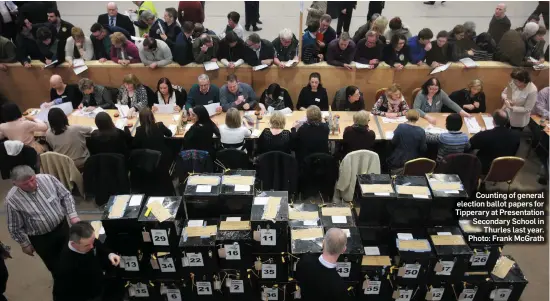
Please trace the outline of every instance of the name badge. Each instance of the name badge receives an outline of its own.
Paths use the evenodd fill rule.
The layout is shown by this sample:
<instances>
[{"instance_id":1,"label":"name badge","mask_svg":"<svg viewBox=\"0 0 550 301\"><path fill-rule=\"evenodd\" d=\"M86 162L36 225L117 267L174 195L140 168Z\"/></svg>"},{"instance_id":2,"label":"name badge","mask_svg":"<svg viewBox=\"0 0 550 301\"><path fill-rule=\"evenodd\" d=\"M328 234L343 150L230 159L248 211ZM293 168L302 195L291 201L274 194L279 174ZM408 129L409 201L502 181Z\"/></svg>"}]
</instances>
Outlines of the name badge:
<instances>
[{"instance_id":1,"label":"name badge","mask_svg":"<svg viewBox=\"0 0 550 301\"><path fill-rule=\"evenodd\" d=\"M440 101L439 101L435 104L438 105L440 104Z\"/></svg>"},{"instance_id":2,"label":"name badge","mask_svg":"<svg viewBox=\"0 0 550 301\"><path fill-rule=\"evenodd\" d=\"M277 97L281 100L285 99L282 97L284 96L282 96Z\"/></svg>"},{"instance_id":3,"label":"name badge","mask_svg":"<svg viewBox=\"0 0 550 301\"><path fill-rule=\"evenodd\" d=\"M208 101L208 105L209 104L213 103L213 100L209 100L211 101Z\"/></svg>"},{"instance_id":4,"label":"name badge","mask_svg":"<svg viewBox=\"0 0 550 301\"><path fill-rule=\"evenodd\" d=\"M320 102L320 99L319 98L315 98L316 103L317 102Z\"/></svg>"}]
</instances>

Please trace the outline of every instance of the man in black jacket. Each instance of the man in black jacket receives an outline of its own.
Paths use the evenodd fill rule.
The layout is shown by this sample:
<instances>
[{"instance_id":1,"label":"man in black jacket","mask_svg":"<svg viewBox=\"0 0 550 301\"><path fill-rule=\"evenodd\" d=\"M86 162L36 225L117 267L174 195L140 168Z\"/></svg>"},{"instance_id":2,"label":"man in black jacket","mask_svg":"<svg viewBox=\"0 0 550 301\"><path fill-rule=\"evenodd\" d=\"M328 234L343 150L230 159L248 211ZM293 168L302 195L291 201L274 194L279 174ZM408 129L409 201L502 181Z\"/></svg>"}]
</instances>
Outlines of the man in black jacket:
<instances>
[{"instance_id":1,"label":"man in black jacket","mask_svg":"<svg viewBox=\"0 0 550 301\"><path fill-rule=\"evenodd\" d=\"M224 38L220 41L218 53L218 60L225 66L229 68L234 68L239 66L244 63L244 58L247 46L245 45L244 41L240 39L236 33L232 31L226 33Z\"/></svg>"},{"instance_id":2,"label":"man in black jacket","mask_svg":"<svg viewBox=\"0 0 550 301\"><path fill-rule=\"evenodd\" d=\"M92 42L94 50L94 59L98 60L102 63L106 61L111 59L110 55L111 41L109 37L112 34L116 32L120 32L124 34L129 41L130 39L130 34L126 30L122 28L117 26L111 27L107 25L102 25L99 23L94 23L90 29L91 33L90 38Z\"/></svg>"},{"instance_id":3,"label":"man in black jacket","mask_svg":"<svg viewBox=\"0 0 550 301\"><path fill-rule=\"evenodd\" d=\"M192 49L192 36L194 29L194 24L190 21L185 21L182 27L182 32L177 36L176 41L173 52L173 60L179 64L183 66L188 64L194 61Z\"/></svg>"},{"instance_id":4,"label":"man in black jacket","mask_svg":"<svg viewBox=\"0 0 550 301\"><path fill-rule=\"evenodd\" d=\"M109 2L107 5L107 13L98 16L97 23L104 25L107 25L111 27L115 27L116 26L125 29L131 36L135 36L135 28L132 22L128 16L118 13L118 8L115 2Z\"/></svg>"},{"instance_id":5,"label":"man in black jacket","mask_svg":"<svg viewBox=\"0 0 550 301\"><path fill-rule=\"evenodd\" d=\"M328 45L332 40L336 39L336 31L330 26L332 19L330 15L326 14L320 18L320 24L319 31L323 38L323 41L317 41L317 45L318 43L320 50L321 48L321 53L324 57L326 60L326 55L328 47Z\"/></svg>"},{"instance_id":6,"label":"man in black jacket","mask_svg":"<svg viewBox=\"0 0 550 301\"><path fill-rule=\"evenodd\" d=\"M51 64L53 61L58 60L57 66L58 65L63 62L64 57L59 56L63 53L59 42L46 25L38 29L36 33L36 38L32 39L22 33L17 38L17 51L18 59L24 67L31 68L31 60L39 60L46 64Z\"/></svg>"},{"instance_id":7,"label":"man in black jacket","mask_svg":"<svg viewBox=\"0 0 550 301\"><path fill-rule=\"evenodd\" d=\"M259 35L254 33L247 38L246 43L248 47L245 52L245 61L248 65L253 66L257 66L263 64L268 65L272 65L275 54L275 52L272 44L269 40L261 39Z\"/></svg>"}]
</instances>

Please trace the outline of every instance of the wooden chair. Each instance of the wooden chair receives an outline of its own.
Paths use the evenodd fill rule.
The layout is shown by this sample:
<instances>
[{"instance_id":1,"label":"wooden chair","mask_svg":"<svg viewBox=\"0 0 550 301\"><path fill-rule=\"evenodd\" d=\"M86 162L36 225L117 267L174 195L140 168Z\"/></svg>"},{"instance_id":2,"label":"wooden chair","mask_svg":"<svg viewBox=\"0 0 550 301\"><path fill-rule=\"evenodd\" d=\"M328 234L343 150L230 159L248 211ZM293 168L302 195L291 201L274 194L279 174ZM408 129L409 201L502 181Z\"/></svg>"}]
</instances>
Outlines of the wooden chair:
<instances>
[{"instance_id":1,"label":"wooden chair","mask_svg":"<svg viewBox=\"0 0 550 301\"><path fill-rule=\"evenodd\" d=\"M427 173L432 173L436 166L436 162L430 159L426 158L418 158L416 159L410 160L405 163L403 170L403 175L416 176L423 176Z\"/></svg>"},{"instance_id":2,"label":"wooden chair","mask_svg":"<svg viewBox=\"0 0 550 301\"><path fill-rule=\"evenodd\" d=\"M382 95L382 94L386 92L387 88L382 88L377 90L375 96L375 100L374 100L376 104L376 100L377 102L378 100Z\"/></svg>"},{"instance_id":3,"label":"wooden chair","mask_svg":"<svg viewBox=\"0 0 550 301\"><path fill-rule=\"evenodd\" d=\"M497 183L506 182L508 185L508 192L510 189L511 183L513 182L518 173L525 164L525 159L513 156L506 156L494 159L491 165L489 172L483 180L482 185L488 182L492 182Z\"/></svg>"},{"instance_id":4,"label":"wooden chair","mask_svg":"<svg viewBox=\"0 0 550 301\"><path fill-rule=\"evenodd\" d=\"M409 107L413 108L412 107L412 106L414 103L415 99L417 95L421 90L421 88L415 88L412 93L412 96L409 102Z\"/></svg>"}]
</instances>

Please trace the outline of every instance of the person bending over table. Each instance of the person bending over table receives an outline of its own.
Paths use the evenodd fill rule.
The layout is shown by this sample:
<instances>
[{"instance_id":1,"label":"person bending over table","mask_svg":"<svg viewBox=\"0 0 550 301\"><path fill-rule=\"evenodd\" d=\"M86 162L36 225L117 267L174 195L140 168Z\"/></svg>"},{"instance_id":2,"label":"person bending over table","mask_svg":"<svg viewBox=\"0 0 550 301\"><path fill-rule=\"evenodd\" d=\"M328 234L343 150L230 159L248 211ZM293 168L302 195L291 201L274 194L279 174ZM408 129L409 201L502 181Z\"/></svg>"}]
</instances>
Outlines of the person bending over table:
<instances>
[{"instance_id":1,"label":"person bending over table","mask_svg":"<svg viewBox=\"0 0 550 301\"><path fill-rule=\"evenodd\" d=\"M67 102L72 102L73 108L77 108L81 102L83 97L79 90L77 85L71 84L65 84L60 75L55 74L50 77L50 101L43 103L42 107L49 108L54 105L58 105Z\"/></svg>"},{"instance_id":2,"label":"person bending over table","mask_svg":"<svg viewBox=\"0 0 550 301\"><path fill-rule=\"evenodd\" d=\"M173 112L180 112L182 108L184 108L187 97L186 91L182 87L181 90L175 89L169 79L164 77L160 79L157 85L157 90L156 94L157 98L154 104L169 105L173 105ZM152 112L157 112L158 108L154 105L152 108Z\"/></svg>"},{"instance_id":3,"label":"person bending over table","mask_svg":"<svg viewBox=\"0 0 550 301\"><path fill-rule=\"evenodd\" d=\"M269 128L265 128L262 132L257 141L257 155L272 151L279 151L291 154L292 149L291 140L291 135L290 131L284 129L286 124L285 115L278 111L272 112L269 122Z\"/></svg>"},{"instance_id":4,"label":"person bending over table","mask_svg":"<svg viewBox=\"0 0 550 301\"><path fill-rule=\"evenodd\" d=\"M446 117L446 125L447 133L435 134L426 133L426 139L427 143L438 143L437 163L439 163L443 161L447 155L458 153L463 153L470 148L470 144L468 140L468 135L460 131L463 124L462 118L459 114L453 113Z\"/></svg>"},{"instance_id":5,"label":"person bending over table","mask_svg":"<svg viewBox=\"0 0 550 301\"><path fill-rule=\"evenodd\" d=\"M110 36L111 42L110 54L111 60L115 63L125 66L135 63L140 63L141 61L139 54L139 51L136 45L130 41L128 41L126 37L123 33L119 32L115 32Z\"/></svg>"},{"instance_id":6,"label":"person bending over table","mask_svg":"<svg viewBox=\"0 0 550 301\"><path fill-rule=\"evenodd\" d=\"M509 117L510 126L516 130L522 130L529 122L530 118L530 114L535 105L537 97L537 88L531 81L530 75L527 70L518 68L513 70L511 74L511 81L501 94L501 98L503 102L503 106L502 109L505 110Z\"/></svg>"},{"instance_id":7,"label":"person bending over table","mask_svg":"<svg viewBox=\"0 0 550 301\"><path fill-rule=\"evenodd\" d=\"M240 113L236 108L230 108L226 113L225 119L225 123L219 127L220 136L220 140L223 148L242 150L246 151L244 146L245 142L245 138L251 137L252 130L242 121Z\"/></svg>"},{"instance_id":8,"label":"person bending over table","mask_svg":"<svg viewBox=\"0 0 550 301\"><path fill-rule=\"evenodd\" d=\"M413 110L408 110L406 114L407 122L399 124L394 132L394 135L391 142L394 147L393 151L387 160L388 166L392 171L392 174L397 174L401 172L404 165L407 161L421 157L427 151L426 136L424 129L416 125L416 123L420 117L419 111L412 109Z\"/></svg>"},{"instance_id":9,"label":"person bending over table","mask_svg":"<svg viewBox=\"0 0 550 301\"><path fill-rule=\"evenodd\" d=\"M342 159L349 153L358 150L370 150L374 144L376 136L374 131L370 130L368 124L370 120L369 113L363 110L356 112L353 116L353 125L346 127L343 134L342 149Z\"/></svg>"},{"instance_id":10,"label":"person bending over table","mask_svg":"<svg viewBox=\"0 0 550 301\"><path fill-rule=\"evenodd\" d=\"M471 116L458 105L450 99L446 93L441 89L441 85L438 79L434 77L432 77L422 85L421 91L417 95L414 101L413 107L417 110L421 117L425 118L429 123L434 124L436 123L436 118L432 116L426 115L426 113L439 113L444 105L446 106L455 112L459 113L463 117L469 117Z\"/></svg>"},{"instance_id":11,"label":"person bending over table","mask_svg":"<svg viewBox=\"0 0 550 301\"><path fill-rule=\"evenodd\" d=\"M467 88L456 91L450 94L449 97L452 100L457 104L465 111L469 113L486 113L485 95L483 91L483 86L481 80L475 79L468 83ZM442 110L443 111L449 110L445 106Z\"/></svg>"},{"instance_id":12,"label":"person bending over table","mask_svg":"<svg viewBox=\"0 0 550 301\"><path fill-rule=\"evenodd\" d=\"M381 95L374 105L371 113L374 115L378 115L389 118L395 118L399 117L404 116L409 109L409 107L402 94L400 85L394 83Z\"/></svg>"},{"instance_id":13,"label":"person bending over table","mask_svg":"<svg viewBox=\"0 0 550 301\"><path fill-rule=\"evenodd\" d=\"M2 106L2 118L5 122L0 124L0 140L4 139L21 141L26 145L34 148L39 155L45 151L43 146L34 139L34 132L44 132L48 129L48 125L45 123L28 115L23 118L19 107L14 103L7 103Z\"/></svg>"},{"instance_id":14,"label":"person bending over table","mask_svg":"<svg viewBox=\"0 0 550 301\"><path fill-rule=\"evenodd\" d=\"M282 110L286 108L293 110L294 108L292 100L287 90L280 87L280 85L276 83L272 83L262 94L259 103L259 105L263 113L266 111L277 111Z\"/></svg>"},{"instance_id":15,"label":"person bending over table","mask_svg":"<svg viewBox=\"0 0 550 301\"><path fill-rule=\"evenodd\" d=\"M306 112L307 122L297 121L295 122L291 130L292 138L297 158L299 163L310 154L317 153L329 153L328 144L329 128L327 123L323 122L321 110L316 105L312 105L307 108Z\"/></svg>"},{"instance_id":16,"label":"person bending over table","mask_svg":"<svg viewBox=\"0 0 550 301\"><path fill-rule=\"evenodd\" d=\"M328 95L326 89L322 86L321 82L321 78L320 73L314 72L309 75L309 82L307 86L303 87L299 95L298 101L296 106L298 110L305 111L309 106L314 105L324 111L327 111L329 106L328 103Z\"/></svg>"},{"instance_id":17,"label":"person bending over table","mask_svg":"<svg viewBox=\"0 0 550 301\"><path fill-rule=\"evenodd\" d=\"M219 88L215 85L210 83L209 77L205 74L201 74L198 78L198 84L194 84L189 91L187 100L186 104L186 108L191 112L193 107L198 106L203 106L215 103L220 103L220 92ZM222 112L222 106L216 108L216 113L218 114Z\"/></svg>"},{"instance_id":18,"label":"person bending over table","mask_svg":"<svg viewBox=\"0 0 550 301\"><path fill-rule=\"evenodd\" d=\"M392 38L390 44L386 45L383 51L384 62L390 66L395 68L399 70L403 69L410 61L410 51L407 45L406 37L402 34L395 34Z\"/></svg>"},{"instance_id":19,"label":"person bending over table","mask_svg":"<svg viewBox=\"0 0 550 301\"><path fill-rule=\"evenodd\" d=\"M354 86L347 86L337 91L335 95L331 106L333 111L359 111L365 109L365 104L363 96L363 93L360 92L358 87Z\"/></svg>"},{"instance_id":20,"label":"person bending over table","mask_svg":"<svg viewBox=\"0 0 550 301\"><path fill-rule=\"evenodd\" d=\"M214 146L214 140L213 136L220 137L220 132L216 124L211 119L206 109L203 105L194 106L190 112L191 120L193 124L185 134L183 141L183 150L201 150L209 152L210 156L213 156L215 151Z\"/></svg>"},{"instance_id":21,"label":"person bending over table","mask_svg":"<svg viewBox=\"0 0 550 301\"><path fill-rule=\"evenodd\" d=\"M234 73L227 76L227 84L221 87L220 92L220 103L222 107L224 112L231 108L236 108L242 110L249 110L254 109L257 104L256 94L251 86L245 83L239 82L237 77Z\"/></svg>"},{"instance_id":22,"label":"person bending over table","mask_svg":"<svg viewBox=\"0 0 550 301\"><path fill-rule=\"evenodd\" d=\"M71 30L71 37L68 38L65 47L65 61L69 64L69 68L73 66L73 59L77 59L80 58L86 61L91 61L94 57L94 50L92 42L90 38L85 36L81 28L77 27L73 27Z\"/></svg>"},{"instance_id":23,"label":"person bending over table","mask_svg":"<svg viewBox=\"0 0 550 301\"><path fill-rule=\"evenodd\" d=\"M104 109L109 109L114 107L111 91L103 86L95 84L93 81L87 78L83 78L78 82L78 87L81 93L83 94L82 101L78 107L79 110L85 107L89 110L93 110L97 107L100 107Z\"/></svg>"},{"instance_id":24,"label":"person bending over table","mask_svg":"<svg viewBox=\"0 0 550 301\"><path fill-rule=\"evenodd\" d=\"M116 128L109 114L105 112L99 112L95 118L95 122L97 129L91 133L90 137L86 142L87 147L91 156L103 153L116 153L124 155L127 159L129 155L129 146L132 138L127 126L123 130Z\"/></svg>"},{"instance_id":25,"label":"person bending over table","mask_svg":"<svg viewBox=\"0 0 550 301\"><path fill-rule=\"evenodd\" d=\"M126 74L123 79L123 85L119 88L119 92L117 98L117 103L123 105L128 105L130 109L129 116L132 116L139 112L143 109L148 107L148 101L147 92L145 86L141 84L138 78L133 74Z\"/></svg>"}]
</instances>

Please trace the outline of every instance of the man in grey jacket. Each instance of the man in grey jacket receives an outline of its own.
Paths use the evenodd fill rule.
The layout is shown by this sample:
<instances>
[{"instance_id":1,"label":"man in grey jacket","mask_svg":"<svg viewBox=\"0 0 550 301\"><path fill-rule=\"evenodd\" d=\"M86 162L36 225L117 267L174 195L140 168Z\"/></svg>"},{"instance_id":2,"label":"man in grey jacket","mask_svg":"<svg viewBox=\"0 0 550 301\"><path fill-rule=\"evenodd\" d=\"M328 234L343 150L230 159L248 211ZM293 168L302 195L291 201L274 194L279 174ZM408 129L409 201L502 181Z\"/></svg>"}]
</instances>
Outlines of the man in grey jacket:
<instances>
[{"instance_id":1,"label":"man in grey jacket","mask_svg":"<svg viewBox=\"0 0 550 301\"><path fill-rule=\"evenodd\" d=\"M152 69L165 66L173 62L173 58L172 53L168 45L163 41L154 39L149 37L145 39L142 43L137 43L137 47L139 51L139 56L142 63L146 66L148 66Z\"/></svg>"},{"instance_id":2,"label":"man in grey jacket","mask_svg":"<svg viewBox=\"0 0 550 301\"><path fill-rule=\"evenodd\" d=\"M236 108L240 110L249 110L253 109L257 104L257 97L252 87L245 83L238 82L237 76L235 74L231 74L227 76L227 84L223 85L220 90L220 103L224 112L231 108Z\"/></svg>"}]
</instances>

